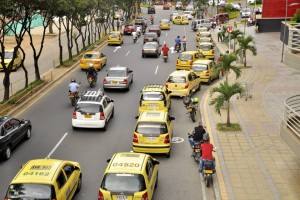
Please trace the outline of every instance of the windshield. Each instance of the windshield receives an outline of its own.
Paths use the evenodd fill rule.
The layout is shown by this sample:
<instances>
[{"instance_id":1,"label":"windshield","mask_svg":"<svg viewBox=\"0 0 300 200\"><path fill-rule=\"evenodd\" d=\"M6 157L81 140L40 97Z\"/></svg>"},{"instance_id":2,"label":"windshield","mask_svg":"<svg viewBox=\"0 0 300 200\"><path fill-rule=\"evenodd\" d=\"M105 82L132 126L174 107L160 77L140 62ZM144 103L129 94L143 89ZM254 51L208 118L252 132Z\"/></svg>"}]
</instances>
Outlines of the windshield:
<instances>
[{"instance_id":1,"label":"windshield","mask_svg":"<svg viewBox=\"0 0 300 200\"><path fill-rule=\"evenodd\" d=\"M208 51L209 50L213 49L212 45L205 45L201 44L199 48L202 50Z\"/></svg>"},{"instance_id":2,"label":"windshield","mask_svg":"<svg viewBox=\"0 0 300 200\"><path fill-rule=\"evenodd\" d=\"M7 197L8 199L17 200L25 199L40 200L51 200L52 198L51 186L50 185L36 184L13 184L11 185L10 185L7 193Z\"/></svg>"},{"instance_id":3,"label":"windshield","mask_svg":"<svg viewBox=\"0 0 300 200\"><path fill-rule=\"evenodd\" d=\"M13 57L13 52L5 52L4 57L6 59L12 59Z\"/></svg>"},{"instance_id":4,"label":"windshield","mask_svg":"<svg viewBox=\"0 0 300 200\"><path fill-rule=\"evenodd\" d=\"M84 57L84 59L97 59L98 55L96 54L85 54Z\"/></svg>"},{"instance_id":5,"label":"windshield","mask_svg":"<svg viewBox=\"0 0 300 200\"><path fill-rule=\"evenodd\" d=\"M163 122L139 122L136 127L135 133L136 132L142 134L145 136L159 136L160 134L164 134L168 132L166 124Z\"/></svg>"},{"instance_id":6,"label":"windshield","mask_svg":"<svg viewBox=\"0 0 300 200\"><path fill-rule=\"evenodd\" d=\"M183 61L192 60L192 55L190 54L180 54L178 59Z\"/></svg>"},{"instance_id":7,"label":"windshield","mask_svg":"<svg viewBox=\"0 0 300 200\"><path fill-rule=\"evenodd\" d=\"M161 101L165 99L164 96L165 95L161 92L144 92L142 96L142 100L151 101Z\"/></svg>"},{"instance_id":8,"label":"windshield","mask_svg":"<svg viewBox=\"0 0 300 200\"><path fill-rule=\"evenodd\" d=\"M206 71L208 68L208 66L203 64L194 64L191 66L191 70L196 71L194 72L199 72Z\"/></svg>"},{"instance_id":9,"label":"windshield","mask_svg":"<svg viewBox=\"0 0 300 200\"><path fill-rule=\"evenodd\" d=\"M125 77L126 75L125 71L123 70L109 70L107 74L107 77Z\"/></svg>"},{"instance_id":10,"label":"windshield","mask_svg":"<svg viewBox=\"0 0 300 200\"><path fill-rule=\"evenodd\" d=\"M113 38L115 38L119 37L119 33L110 33L110 35L109 36Z\"/></svg>"},{"instance_id":11,"label":"windshield","mask_svg":"<svg viewBox=\"0 0 300 200\"><path fill-rule=\"evenodd\" d=\"M209 33L200 33L200 37L211 37L211 34Z\"/></svg>"},{"instance_id":12,"label":"windshield","mask_svg":"<svg viewBox=\"0 0 300 200\"><path fill-rule=\"evenodd\" d=\"M79 112L83 114L89 113L90 114L94 113L103 112L101 111L102 109L101 110L102 107L98 105L100 104L86 103L78 103L76 106L75 111Z\"/></svg>"},{"instance_id":13,"label":"windshield","mask_svg":"<svg viewBox=\"0 0 300 200\"><path fill-rule=\"evenodd\" d=\"M171 83L186 83L186 77L182 76L171 76L168 78L168 82Z\"/></svg>"},{"instance_id":14,"label":"windshield","mask_svg":"<svg viewBox=\"0 0 300 200\"><path fill-rule=\"evenodd\" d=\"M169 24L169 20L161 20L161 23L164 24Z\"/></svg>"},{"instance_id":15,"label":"windshield","mask_svg":"<svg viewBox=\"0 0 300 200\"><path fill-rule=\"evenodd\" d=\"M101 185L101 188L108 191L113 192L126 192L133 193L142 191L146 190L146 187L144 177L140 174L126 174L124 173L120 174L108 173L110 174L106 174Z\"/></svg>"},{"instance_id":16,"label":"windshield","mask_svg":"<svg viewBox=\"0 0 300 200\"><path fill-rule=\"evenodd\" d=\"M250 9L249 8L245 8L244 7L243 12L250 12Z\"/></svg>"}]
</instances>

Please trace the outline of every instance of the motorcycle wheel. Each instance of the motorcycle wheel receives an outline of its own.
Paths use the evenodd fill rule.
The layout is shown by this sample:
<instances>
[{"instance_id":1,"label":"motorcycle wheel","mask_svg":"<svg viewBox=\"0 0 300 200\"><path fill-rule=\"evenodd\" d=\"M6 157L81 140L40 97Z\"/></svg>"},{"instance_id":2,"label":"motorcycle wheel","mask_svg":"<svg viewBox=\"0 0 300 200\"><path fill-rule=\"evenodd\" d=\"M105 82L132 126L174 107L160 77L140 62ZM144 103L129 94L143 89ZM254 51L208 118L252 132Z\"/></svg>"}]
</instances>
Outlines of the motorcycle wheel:
<instances>
[{"instance_id":1,"label":"motorcycle wheel","mask_svg":"<svg viewBox=\"0 0 300 200\"><path fill-rule=\"evenodd\" d=\"M72 106L74 107L76 104L76 99L74 97L71 101Z\"/></svg>"},{"instance_id":2,"label":"motorcycle wheel","mask_svg":"<svg viewBox=\"0 0 300 200\"><path fill-rule=\"evenodd\" d=\"M198 153L194 153L194 157L193 155L195 162L199 163L200 154Z\"/></svg>"},{"instance_id":3,"label":"motorcycle wheel","mask_svg":"<svg viewBox=\"0 0 300 200\"><path fill-rule=\"evenodd\" d=\"M95 85L94 84L92 81L90 84L90 88L91 88Z\"/></svg>"},{"instance_id":4,"label":"motorcycle wheel","mask_svg":"<svg viewBox=\"0 0 300 200\"><path fill-rule=\"evenodd\" d=\"M212 182L212 178L209 174L206 178L206 187L209 187L211 180Z\"/></svg>"},{"instance_id":5,"label":"motorcycle wheel","mask_svg":"<svg viewBox=\"0 0 300 200\"><path fill-rule=\"evenodd\" d=\"M195 113L194 109L191 113L190 111L190 116L193 122L197 121L195 119Z\"/></svg>"},{"instance_id":6,"label":"motorcycle wheel","mask_svg":"<svg viewBox=\"0 0 300 200\"><path fill-rule=\"evenodd\" d=\"M166 63L167 62L167 58L164 58L164 62Z\"/></svg>"}]
</instances>

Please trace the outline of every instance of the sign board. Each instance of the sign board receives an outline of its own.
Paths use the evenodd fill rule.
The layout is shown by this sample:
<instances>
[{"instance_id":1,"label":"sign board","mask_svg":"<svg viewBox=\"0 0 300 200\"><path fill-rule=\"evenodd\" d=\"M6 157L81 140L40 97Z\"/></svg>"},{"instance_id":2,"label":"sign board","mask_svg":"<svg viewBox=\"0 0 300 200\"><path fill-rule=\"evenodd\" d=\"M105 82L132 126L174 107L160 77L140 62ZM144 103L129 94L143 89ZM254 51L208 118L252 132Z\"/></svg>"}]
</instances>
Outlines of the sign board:
<instances>
[{"instance_id":1,"label":"sign board","mask_svg":"<svg viewBox=\"0 0 300 200\"><path fill-rule=\"evenodd\" d=\"M229 26L228 25L227 30L228 33L232 33L234 29L233 26Z\"/></svg>"}]
</instances>

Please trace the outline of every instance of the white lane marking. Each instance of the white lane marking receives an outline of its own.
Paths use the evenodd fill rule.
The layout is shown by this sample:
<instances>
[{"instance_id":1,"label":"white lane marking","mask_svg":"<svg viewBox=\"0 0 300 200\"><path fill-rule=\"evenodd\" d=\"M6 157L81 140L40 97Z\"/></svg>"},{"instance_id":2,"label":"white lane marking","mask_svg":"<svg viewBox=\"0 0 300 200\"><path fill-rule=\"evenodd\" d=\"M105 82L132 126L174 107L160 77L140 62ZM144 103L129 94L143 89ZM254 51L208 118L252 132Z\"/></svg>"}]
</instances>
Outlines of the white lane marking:
<instances>
[{"instance_id":1,"label":"white lane marking","mask_svg":"<svg viewBox=\"0 0 300 200\"><path fill-rule=\"evenodd\" d=\"M159 67L158 65L157 65L155 72L156 75Z\"/></svg>"},{"instance_id":2,"label":"white lane marking","mask_svg":"<svg viewBox=\"0 0 300 200\"><path fill-rule=\"evenodd\" d=\"M184 142L184 139L180 137L172 137L171 143L180 143Z\"/></svg>"},{"instance_id":3,"label":"white lane marking","mask_svg":"<svg viewBox=\"0 0 300 200\"><path fill-rule=\"evenodd\" d=\"M116 49L112 52L115 52L120 48L122 47L120 46L114 48Z\"/></svg>"},{"instance_id":4,"label":"white lane marking","mask_svg":"<svg viewBox=\"0 0 300 200\"><path fill-rule=\"evenodd\" d=\"M126 55L127 57L130 52L129 50Z\"/></svg>"},{"instance_id":5,"label":"white lane marking","mask_svg":"<svg viewBox=\"0 0 300 200\"><path fill-rule=\"evenodd\" d=\"M166 38L168 34L169 33L166 33Z\"/></svg>"},{"instance_id":6,"label":"white lane marking","mask_svg":"<svg viewBox=\"0 0 300 200\"><path fill-rule=\"evenodd\" d=\"M65 133L61 139L59 141L54 147L51 151L47 156L46 158L49 159L50 157L55 151L62 142L64 139L68 134L69 133Z\"/></svg>"}]
</instances>

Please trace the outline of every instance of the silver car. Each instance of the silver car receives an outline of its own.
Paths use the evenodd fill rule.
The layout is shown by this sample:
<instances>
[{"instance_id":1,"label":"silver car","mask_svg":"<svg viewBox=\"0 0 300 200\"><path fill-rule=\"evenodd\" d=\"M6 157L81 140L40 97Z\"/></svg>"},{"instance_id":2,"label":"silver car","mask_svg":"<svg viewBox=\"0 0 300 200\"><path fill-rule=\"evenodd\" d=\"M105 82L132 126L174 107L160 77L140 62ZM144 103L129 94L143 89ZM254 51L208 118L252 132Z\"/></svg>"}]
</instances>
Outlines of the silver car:
<instances>
[{"instance_id":1,"label":"silver car","mask_svg":"<svg viewBox=\"0 0 300 200\"><path fill-rule=\"evenodd\" d=\"M252 11L251 13L250 8L243 8L240 12L240 16L243 18L247 18L251 16L252 15Z\"/></svg>"},{"instance_id":2,"label":"silver car","mask_svg":"<svg viewBox=\"0 0 300 200\"><path fill-rule=\"evenodd\" d=\"M115 67L111 67L107 72L106 76L103 81L103 88L104 90L111 89L125 89L129 91L129 88L133 81L133 71L128 68L129 67L119 66L113 66Z\"/></svg>"},{"instance_id":3,"label":"silver car","mask_svg":"<svg viewBox=\"0 0 300 200\"><path fill-rule=\"evenodd\" d=\"M157 58L159 57L161 53L161 49L159 44L156 42L147 42L143 45L142 52L142 56L143 58L147 56L155 56Z\"/></svg>"}]
</instances>

